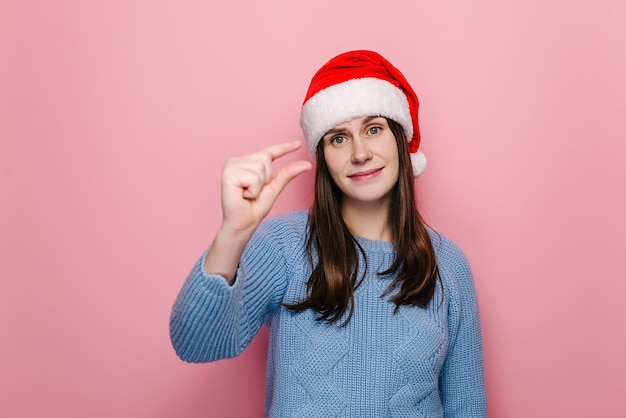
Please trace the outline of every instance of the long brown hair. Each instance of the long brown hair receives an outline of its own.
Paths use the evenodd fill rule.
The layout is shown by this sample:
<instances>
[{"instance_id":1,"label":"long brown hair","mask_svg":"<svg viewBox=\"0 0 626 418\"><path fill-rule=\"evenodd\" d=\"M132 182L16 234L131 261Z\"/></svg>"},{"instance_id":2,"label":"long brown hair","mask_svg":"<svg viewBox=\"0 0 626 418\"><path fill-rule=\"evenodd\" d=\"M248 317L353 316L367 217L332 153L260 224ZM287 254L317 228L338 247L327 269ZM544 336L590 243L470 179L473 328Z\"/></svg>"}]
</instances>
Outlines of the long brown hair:
<instances>
[{"instance_id":1,"label":"long brown hair","mask_svg":"<svg viewBox=\"0 0 626 418\"><path fill-rule=\"evenodd\" d=\"M310 308L319 313L318 319L335 324L347 311L348 315L341 325L348 323L351 318L354 307L354 292L360 285L364 277L358 277L358 250L367 264L366 254L349 230L341 214L342 193L332 179L325 161L322 140L317 147L317 163L315 185L315 198L309 214L309 233L307 242L308 260L313 265L313 254L317 253L317 262L307 283L308 296L303 301L283 305L295 311L302 311ZM398 146L400 170L398 180L392 191L388 220L395 251L395 258L388 270L378 273L379 275L396 274L395 278L382 295L386 296L398 289L389 299L395 305L394 314L403 305L426 306L433 296L439 272L432 243L425 223L418 212L415 199L414 178L406 136L400 125L388 118L388 123Z\"/></svg>"}]
</instances>

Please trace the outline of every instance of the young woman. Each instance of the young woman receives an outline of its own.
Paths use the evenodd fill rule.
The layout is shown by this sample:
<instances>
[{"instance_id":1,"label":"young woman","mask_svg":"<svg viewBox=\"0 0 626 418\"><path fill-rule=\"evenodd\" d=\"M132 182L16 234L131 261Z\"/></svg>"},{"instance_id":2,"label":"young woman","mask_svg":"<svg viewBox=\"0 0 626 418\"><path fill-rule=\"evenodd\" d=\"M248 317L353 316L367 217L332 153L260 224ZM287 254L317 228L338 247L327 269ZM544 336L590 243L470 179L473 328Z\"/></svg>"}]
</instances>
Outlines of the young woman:
<instances>
[{"instance_id":1,"label":"young woman","mask_svg":"<svg viewBox=\"0 0 626 418\"><path fill-rule=\"evenodd\" d=\"M315 196L311 209L265 219L280 192L290 180L313 166L307 161L294 161L275 173L271 162L299 148L299 142L282 143L226 162L222 172L223 222L212 243L191 272L174 303L171 319L171 340L178 355L187 362L207 362L239 355L264 323L269 329L266 417L486 417L481 331L475 288L467 260L455 244L426 226L415 205L414 180L425 168L425 158L419 150L418 98L402 74L384 58L373 51L351 51L333 58L314 75L302 108L301 123L305 140L315 164Z\"/></svg>"}]
</instances>

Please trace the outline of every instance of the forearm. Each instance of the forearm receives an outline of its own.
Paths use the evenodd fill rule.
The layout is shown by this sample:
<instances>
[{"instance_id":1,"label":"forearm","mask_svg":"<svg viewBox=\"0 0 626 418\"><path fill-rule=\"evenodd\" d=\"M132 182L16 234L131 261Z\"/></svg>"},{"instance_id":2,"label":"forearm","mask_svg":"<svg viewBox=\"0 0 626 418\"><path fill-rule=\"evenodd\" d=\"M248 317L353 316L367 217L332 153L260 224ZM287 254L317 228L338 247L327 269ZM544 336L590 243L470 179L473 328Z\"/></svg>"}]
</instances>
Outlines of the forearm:
<instances>
[{"instance_id":1,"label":"forearm","mask_svg":"<svg viewBox=\"0 0 626 418\"><path fill-rule=\"evenodd\" d=\"M253 231L236 231L226 226L222 225L215 238L204 260L204 271L208 274L215 274L224 277L229 284L233 283L240 260L244 250L251 236Z\"/></svg>"},{"instance_id":2,"label":"forearm","mask_svg":"<svg viewBox=\"0 0 626 418\"><path fill-rule=\"evenodd\" d=\"M248 332L238 324L247 321L242 317L241 306L242 291L241 286L230 286L221 277L207 275L203 270L203 260L199 260L194 267L177 297L172 310L170 320L170 335L173 346L181 359L191 362L206 362L235 356L240 353L248 339Z\"/></svg>"},{"instance_id":3,"label":"forearm","mask_svg":"<svg viewBox=\"0 0 626 418\"><path fill-rule=\"evenodd\" d=\"M218 251L213 247L198 260L184 284L176 299L172 312L170 326L172 342L179 356L187 361L197 362L208 361L237 355L246 347L260 328L268 312L275 308L282 299L289 269L284 260L294 258L286 256L284 241L288 238L284 235L277 236L277 232L290 233L274 223L269 226L260 226L248 241L242 254L239 249L229 247L238 245L236 241L231 241L232 235L217 234L215 242L218 246ZM232 277L238 276L231 286L223 276L229 272L223 268L229 265L223 261L227 257L232 257L234 264ZM204 269L206 264L221 271L218 273ZM206 261L210 254L213 254L215 264Z\"/></svg>"}]
</instances>

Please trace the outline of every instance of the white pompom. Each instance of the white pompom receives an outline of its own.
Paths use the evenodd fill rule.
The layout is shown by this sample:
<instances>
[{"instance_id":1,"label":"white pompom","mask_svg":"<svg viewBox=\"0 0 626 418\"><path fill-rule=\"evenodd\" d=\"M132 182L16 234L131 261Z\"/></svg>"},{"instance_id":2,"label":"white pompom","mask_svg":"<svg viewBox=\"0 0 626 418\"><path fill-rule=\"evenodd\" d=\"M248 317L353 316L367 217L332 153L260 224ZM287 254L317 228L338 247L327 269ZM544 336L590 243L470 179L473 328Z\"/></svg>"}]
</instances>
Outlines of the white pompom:
<instances>
[{"instance_id":1,"label":"white pompom","mask_svg":"<svg viewBox=\"0 0 626 418\"><path fill-rule=\"evenodd\" d=\"M427 160L424 153L421 151L416 151L418 152L410 154L414 175L414 177L419 177L423 173L425 169L427 164Z\"/></svg>"}]
</instances>

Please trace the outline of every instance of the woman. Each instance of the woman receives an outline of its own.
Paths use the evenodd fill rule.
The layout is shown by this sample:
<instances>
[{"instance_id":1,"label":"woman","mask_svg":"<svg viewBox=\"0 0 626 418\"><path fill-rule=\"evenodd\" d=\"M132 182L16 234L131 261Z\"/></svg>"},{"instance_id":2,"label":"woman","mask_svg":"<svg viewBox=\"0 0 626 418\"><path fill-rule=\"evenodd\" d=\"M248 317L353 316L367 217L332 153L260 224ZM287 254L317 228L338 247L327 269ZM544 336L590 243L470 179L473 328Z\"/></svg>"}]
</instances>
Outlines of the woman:
<instances>
[{"instance_id":1,"label":"woman","mask_svg":"<svg viewBox=\"0 0 626 418\"><path fill-rule=\"evenodd\" d=\"M292 178L312 168L310 161L293 161L274 174L271 162L300 148L298 142L279 144L246 156L227 161L222 172L223 222L210 247L194 267L175 302L171 319L171 338L177 354L187 362L206 362L240 355L264 323L270 330L265 416L280 417L485 417L486 413L480 323L473 280L466 258L454 243L425 226L415 205L414 180L425 168L425 158L419 150L418 98L402 74L383 57L372 51L350 51L331 59L313 77L302 108L301 124L309 151L316 162L315 197L311 209L265 219L280 192Z\"/></svg>"}]
</instances>

